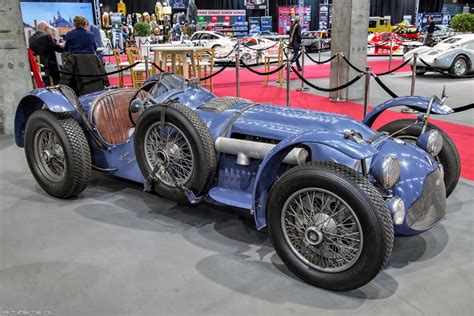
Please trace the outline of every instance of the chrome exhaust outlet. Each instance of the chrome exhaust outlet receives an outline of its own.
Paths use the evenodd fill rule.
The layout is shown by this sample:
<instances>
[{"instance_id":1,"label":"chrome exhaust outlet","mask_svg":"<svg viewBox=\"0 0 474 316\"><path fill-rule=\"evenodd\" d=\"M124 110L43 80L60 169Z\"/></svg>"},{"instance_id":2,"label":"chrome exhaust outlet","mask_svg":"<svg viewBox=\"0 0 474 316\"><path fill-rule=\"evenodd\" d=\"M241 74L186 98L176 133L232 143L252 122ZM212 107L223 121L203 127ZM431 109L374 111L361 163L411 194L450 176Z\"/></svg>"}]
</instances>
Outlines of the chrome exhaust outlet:
<instances>
[{"instance_id":1,"label":"chrome exhaust outlet","mask_svg":"<svg viewBox=\"0 0 474 316\"><path fill-rule=\"evenodd\" d=\"M237 156L237 164L242 165L249 165L250 161L248 158L263 160L265 157L276 145L272 144L238 139L223 137L218 137L215 143L215 147L218 152ZM283 160L283 163L296 165L300 165L307 161L309 154L307 150L303 148L293 148Z\"/></svg>"}]
</instances>

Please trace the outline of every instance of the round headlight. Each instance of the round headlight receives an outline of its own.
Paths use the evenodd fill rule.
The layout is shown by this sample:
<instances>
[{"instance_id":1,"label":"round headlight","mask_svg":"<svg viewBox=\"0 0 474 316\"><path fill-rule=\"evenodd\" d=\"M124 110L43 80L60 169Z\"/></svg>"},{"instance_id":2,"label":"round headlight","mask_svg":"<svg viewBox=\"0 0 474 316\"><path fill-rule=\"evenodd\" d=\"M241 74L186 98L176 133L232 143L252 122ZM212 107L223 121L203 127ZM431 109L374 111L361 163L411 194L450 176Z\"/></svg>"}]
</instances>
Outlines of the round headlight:
<instances>
[{"instance_id":1,"label":"round headlight","mask_svg":"<svg viewBox=\"0 0 474 316\"><path fill-rule=\"evenodd\" d=\"M381 166L380 178L379 180L383 188L386 189L392 188L398 181L400 177L400 165L398 160L394 157L390 156L386 156L383 160Z\"/></svg>"},{"instance_id":2,"label":"round headlight","mask_svg":"<svg viewBox=\"0 0 474 316\"><path fill-rule=\"evenodd\" d=\"M405 206L404 201L399 197L395 196L387 200L387 206L391 212L392 213L392 217L394 224L399 225L403 223L405 216Z\"/></svg>"},{"instance_id":3,"label":"round headlight","mask_svg":"<svg viewBox=\"0 0 474 316\"><path fill-rule=\"evenodd\" d=\"M417 145L429 153L434 156L438 155L442 149L443 145L443 138L441 134L437 131L435 130L431 130L419 136L417 140Z\"/></svg>"}]
</instances>

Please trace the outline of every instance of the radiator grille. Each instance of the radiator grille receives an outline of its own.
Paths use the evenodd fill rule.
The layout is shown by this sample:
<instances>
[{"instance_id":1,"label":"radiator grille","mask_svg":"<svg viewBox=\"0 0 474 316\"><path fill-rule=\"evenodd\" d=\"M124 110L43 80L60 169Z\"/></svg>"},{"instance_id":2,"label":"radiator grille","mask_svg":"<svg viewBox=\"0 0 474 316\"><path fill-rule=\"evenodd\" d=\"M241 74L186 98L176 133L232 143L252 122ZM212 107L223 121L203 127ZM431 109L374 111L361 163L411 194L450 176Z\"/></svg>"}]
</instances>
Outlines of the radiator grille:
<instances>
[{"instance_id":1,"label":"radiator grille","mask_svg":"<svg viewBox=\"0 0 474 316\"><path fill-rule=\"evenodd\" d=\"M408 210L408 224L414 229L420 230L429 227L441 219L444 215L446 207L446 192L443 178L443 174L440 170L436 170L426 177L424 182L422 194Z\"/></svg>"}]
</instances>

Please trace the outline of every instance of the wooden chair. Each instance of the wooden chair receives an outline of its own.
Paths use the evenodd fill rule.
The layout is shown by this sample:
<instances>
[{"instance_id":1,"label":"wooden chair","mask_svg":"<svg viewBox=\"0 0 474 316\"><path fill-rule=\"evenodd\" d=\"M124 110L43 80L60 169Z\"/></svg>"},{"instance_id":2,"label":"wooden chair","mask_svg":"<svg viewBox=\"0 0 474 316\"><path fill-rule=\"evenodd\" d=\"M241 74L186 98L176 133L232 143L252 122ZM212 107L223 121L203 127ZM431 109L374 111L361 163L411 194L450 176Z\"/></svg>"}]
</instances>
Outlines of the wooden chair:
<instances>
[{"instance_id":1,"label":"wooden chair","mask_svg":"<svg viewBox=\"0 0 474 316\"><path fill-rule=\"evenodd\" d=\"M46 76L45 72L41 69L45 66L41 64L40 57L39 55L34 55L34 58L35 62L37 65L40 72L40 74L42 78L46 77ZM48 76L49 81L50 85L54 85L54 82L52 76ZM36 82L35 85L36 87ZM43 81L44 83L44 80Z\"/></svg>"},{"instance_id":2,"label":"wooden chair","mask_svg":"<svg viewBox=\"0 0 474 316\"><path fill-rule=\"evenodd\" d=\"M143 84L146 79L146 75L145 70L146 72L145 63L141 63L130 69L132 81L132 87L135 88L140 88ZM134 47L128 47L127 49L126 47L126 52L129 64L133 64L136 62L141 61L139 50L138 48ZM150 64L148 68L149 73L152 69Z\"/></svg>"},{"instance_id":3,"label":"wooden chair","mask_svg":"<svg viewBox=\"0 0 474 316\"><path fill-rule=\"evenodd\" d=\"M195 56L197 72L194 76L200 78L205 77L213 73L214 61L214 49L204 49L200 50L197 50ZM213 93L213 76L207 80L204 81L203 86L207 87Z\"/></svg>"},{"instance_id":4,"label":"wooden chair","mask_svg":"<svg viewBox=\"0 0 474 316\"><path fill-rule=\"evenodd\" d=\"M113 49L113 56L114 54L117 70L121 70L126 67L130 65L131 64L127 61L128 62L123 62L121 59L121 54L119 49ZM122 88L124 87L124 79L123 72L121 72L118 74L119 78L119 87Z\"/></svg>"},{"instance_id":5,"label":"wooden chair","mask_svg":"<svg viewBox=\"0 0 474 316\"><path fill-rule=\"evenodd\" d=\"M279 67L283 65L284 61L284 51L283 51L285 46L283 42L280 42L279 46L278 47L278 54L277 56L271 55L265 55L264 58L264 72L268 72L270 71L272 61L277 61L277 67ZM283 69L278 72L278 78L277 82L279 82L281 88L282 85L283 87L284 82L284 78ZM264 79L264 85L268 85L269 78L268 74Z\"/></svg>"}]
</instances>

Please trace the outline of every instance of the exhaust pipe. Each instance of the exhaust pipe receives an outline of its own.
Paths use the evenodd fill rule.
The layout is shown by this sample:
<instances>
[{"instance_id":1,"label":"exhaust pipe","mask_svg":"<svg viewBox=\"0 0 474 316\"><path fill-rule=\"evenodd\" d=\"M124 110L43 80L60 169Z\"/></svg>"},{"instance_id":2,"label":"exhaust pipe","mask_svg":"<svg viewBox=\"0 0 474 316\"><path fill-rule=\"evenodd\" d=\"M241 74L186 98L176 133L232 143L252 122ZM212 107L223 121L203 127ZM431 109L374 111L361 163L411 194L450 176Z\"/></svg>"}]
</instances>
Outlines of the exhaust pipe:
<instances>
[{"instance_id":1,"label":"exhaust pipe","mask_svg":"<svg viewBox=\"0 0 474 316\"><path fill-rule=\"evenodd\" d=\"M249 165L250 161L250 158L262 160L276 145L272 144L238 139L223 137L218 137L215 143L215 147L218 152L237 156L237 164L242 165ZM309 155L308 151L303 148L293 148L284 159L283 162L288 164L299 165L303 164L307 159Z\"/></svg>"}]
</instances>

